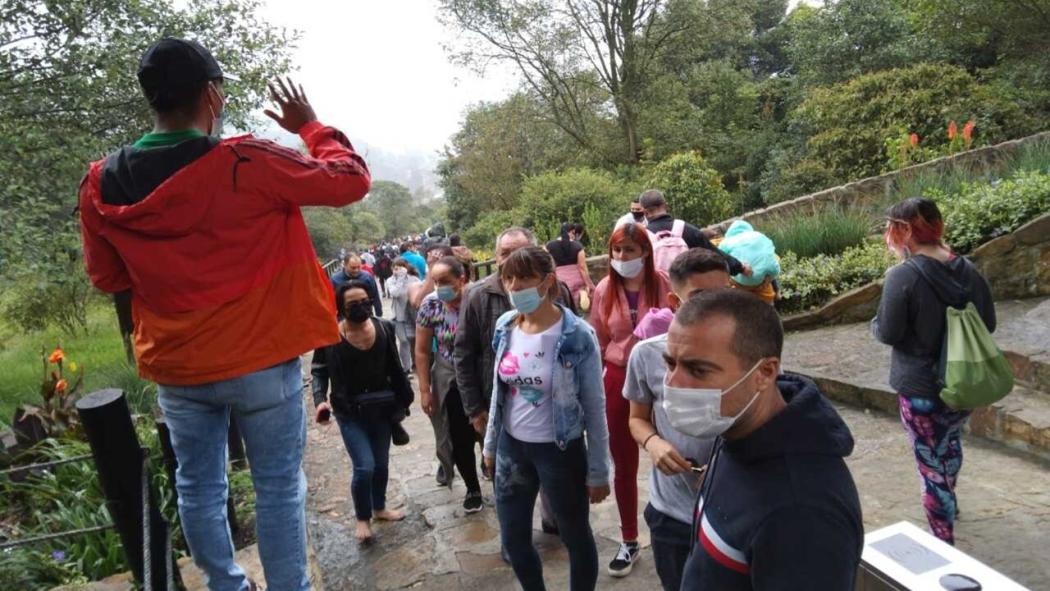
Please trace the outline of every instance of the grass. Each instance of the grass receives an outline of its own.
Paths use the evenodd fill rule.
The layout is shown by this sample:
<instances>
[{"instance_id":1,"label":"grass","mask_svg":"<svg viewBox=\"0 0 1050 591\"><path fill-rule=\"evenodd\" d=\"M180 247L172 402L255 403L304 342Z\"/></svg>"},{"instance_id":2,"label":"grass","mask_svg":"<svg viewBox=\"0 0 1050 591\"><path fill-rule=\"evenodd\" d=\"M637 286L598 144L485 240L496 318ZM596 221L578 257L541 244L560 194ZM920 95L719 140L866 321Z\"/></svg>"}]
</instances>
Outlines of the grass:
<instances>
[{"instance_id":1,"label":"grass","mask_svg":"<svg viewBox=\"0 0 1050 591\"><path fill-rule=\"evenodd\" d=\"M1007 167L1015 172L1020 171L1034 171L1044 173L1050 173L1050 141L1043 141L1039 142L1031 143L1022 146L1016 155L1008 161Z\"/></svg>"},{"instance_id":2,"label":"grass","mask_svg":"<svg viewBox=\"0 0 1050 591\"><path fill-rule=\"evenodd\" d=\"M861 244L875 229L874 219L868 211L854 208L831 208L815 212L797 212L785 215L763 226L759 230L766 234L774 243L778 253L783 254L791 251L801 258L838 254L853 246Z\"/></svg>"},{"instance_id":3,"label":"grass","mask_svg":"<svg viewBox=\"0 0 1050 591\"><path fill-rule=\"evenodd\" d=\"M8 325L0 324L0 393L0 425L9 425L16 407L21 404L37 402L42 378L41 348L49 352L57 345L61 345L68 359L77 363L84 370L85 378L81 394L107 387L124 388L129 396L129 402L136 406L148 398L149 386L134 375L134 370L128 367L114 312L110 306L98 305L90 309L88 315L88 334L69 336L56 327L27 335Z\"/></svg>"}]
</instances>

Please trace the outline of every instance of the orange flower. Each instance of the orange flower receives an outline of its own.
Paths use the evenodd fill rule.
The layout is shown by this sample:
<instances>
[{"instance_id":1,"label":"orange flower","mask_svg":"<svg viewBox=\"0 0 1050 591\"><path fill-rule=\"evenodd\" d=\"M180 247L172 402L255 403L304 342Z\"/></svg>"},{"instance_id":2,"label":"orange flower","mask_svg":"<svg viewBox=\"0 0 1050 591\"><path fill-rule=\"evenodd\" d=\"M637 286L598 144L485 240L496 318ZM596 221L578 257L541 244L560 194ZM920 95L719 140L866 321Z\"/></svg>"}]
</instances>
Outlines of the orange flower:
<instances>
[{"instance_id":1,"label":"orange flower","mask_svg":"<svg viewBox=\"0 0 1050 591\"><path fill-rule=\"evenodd\" d=\"M915 133L911 133L909 137L910 144L912 148L918 147L920 139L918 135Z\"/></svg>"},{"instance_id":2,"label":"orange flower","mask_svg":"<svg viewBox=\"0 0 1050 591\"><path fill-rule=\"evenodd\" d=\"M973 132L975 128L975 121L969 120L965 125L962 133L964 140L969 141L972 139Z\"/></svg>"},{"instance_id":3,"label":"orange flower","mask_svg":"<svg viewBox=\"0 0 1050 591\"><path fill-rule=\"evenodd\" d=\"M949 122L948 131L948 136L949 140L954 140L958 134L958 130L956 122L953 120Z\"/></svg>"},{"instance_id":4,"label":"orange flower","mask_svg":"<svg viewBox=\"0 0 1050 591\"><path fill-rule=\"evenodd\" d=\"M60 347L56 347L47 360L51 363L58 363L65 359L64 353Z\"/></svg>"},{"instance_id":5,"label":"orange flower","mask_svg":"<svg viewBox=\"0 0 1050 591\"><path fill-rule=\"evenodd\" d=\"M55 385L55 393L60 395L65 393L67 389L68 385L66 379L59 379Z\"/></svg>"}]
</instances>

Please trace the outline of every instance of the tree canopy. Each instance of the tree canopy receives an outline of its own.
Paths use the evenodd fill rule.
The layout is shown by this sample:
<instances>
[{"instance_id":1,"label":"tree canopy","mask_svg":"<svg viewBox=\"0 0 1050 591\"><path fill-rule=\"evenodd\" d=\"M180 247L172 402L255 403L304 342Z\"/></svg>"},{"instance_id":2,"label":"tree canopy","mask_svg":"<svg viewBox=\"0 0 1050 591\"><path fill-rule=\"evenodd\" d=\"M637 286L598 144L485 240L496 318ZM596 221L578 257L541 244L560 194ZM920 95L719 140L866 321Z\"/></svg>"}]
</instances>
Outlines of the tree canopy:
<instances>
[{"instance_id":1,"label":"tree canopy","mask_svg":"<svg viewBox=\"0 0 1050 591\"><path fill-rule=\"evenodd\" d=\"M617 202L606 211L625 211L624 194L640 182L655 178L651 169L671 158L670 168L696 164L696 170L678 170L682 178L705 178L706 166L729 196L731 214L887 170L897 165L887 146L912 133L919 135L925 155L948 149L947 124L974 120L974 145L983 145L1044 130L1050 109L1050 17L1050 0L839 0L789 9L788 0L441 0L442 18L450 33L449 58L480 70L493 63L509 64L520 74L521 88L506 99L472 106L448 146L438 169L448 205L448 222L483 247L497 222L527 223L539 196L527 189L530 178L588 167L617 183L606 199Z\"/></svg>"}]
</instances>

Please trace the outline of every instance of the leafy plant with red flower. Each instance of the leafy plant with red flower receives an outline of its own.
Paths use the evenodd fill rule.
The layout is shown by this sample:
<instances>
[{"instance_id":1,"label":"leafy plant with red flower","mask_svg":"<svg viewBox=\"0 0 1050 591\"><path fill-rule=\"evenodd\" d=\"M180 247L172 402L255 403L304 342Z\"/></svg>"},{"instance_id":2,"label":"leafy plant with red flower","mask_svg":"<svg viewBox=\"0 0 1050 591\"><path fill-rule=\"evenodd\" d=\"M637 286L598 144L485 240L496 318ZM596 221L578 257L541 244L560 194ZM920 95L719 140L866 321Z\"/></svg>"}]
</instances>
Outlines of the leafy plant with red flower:
<instances>
[{"instance_id":1,"label":"leafy plant with red flower","mask_svg":"<svg viewBox=\"0 0 1050 591\"><path fill-rule=\"evenodd\" d=\"M75 362L67 360L65 353L58 345L49 355L45 349L41 348L42 377L40 392L42 405L23 405L16 415L16 429L27 435L32 439L70 435L76 432L79 427L79 422L75 407L75 403L83 381L84 372Z\"/></svg>"}]
</instances>

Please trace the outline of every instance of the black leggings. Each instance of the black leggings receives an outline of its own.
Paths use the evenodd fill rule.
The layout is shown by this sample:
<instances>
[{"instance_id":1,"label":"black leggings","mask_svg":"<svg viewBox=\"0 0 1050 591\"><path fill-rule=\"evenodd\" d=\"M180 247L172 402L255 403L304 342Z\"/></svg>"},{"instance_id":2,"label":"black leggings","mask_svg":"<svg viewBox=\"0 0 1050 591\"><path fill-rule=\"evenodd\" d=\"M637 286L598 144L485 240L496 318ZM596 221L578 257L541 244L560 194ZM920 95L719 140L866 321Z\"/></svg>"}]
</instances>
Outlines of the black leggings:
<instances>
[{"instance_id":1,"label":"black leggings","mask_svg":"<svg viewBox=\"0 0 1050 591\"><path fill-rule=\"evenodd\" d=\"M457 387L453 385L446 398L445 404L449 426L449 430L453 448L453 460L469 492L480 493L481 489L478 476L475 453L475 446L477 442L477 434L466 416Z\"/></svg>"}]
</instances>

